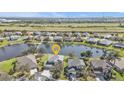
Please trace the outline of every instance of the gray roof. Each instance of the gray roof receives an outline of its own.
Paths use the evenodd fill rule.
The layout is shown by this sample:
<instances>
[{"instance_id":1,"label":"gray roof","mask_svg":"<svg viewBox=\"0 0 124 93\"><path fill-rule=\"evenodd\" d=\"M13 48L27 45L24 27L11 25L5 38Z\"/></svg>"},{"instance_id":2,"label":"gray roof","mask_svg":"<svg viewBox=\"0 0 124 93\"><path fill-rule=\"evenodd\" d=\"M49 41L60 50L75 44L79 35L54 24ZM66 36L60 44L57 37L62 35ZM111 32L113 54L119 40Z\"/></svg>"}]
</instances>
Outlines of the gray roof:
<instances>
[{"instance_id":1,"label":"gray roof","mask_svg":"<svg viewBox=\"0 0 124 93\"><path fill-rule=\"evenodd\" d=\"M85 64L83 60L81 59L68 59L68 67L70 67L77 66L75 67L81 66L85 66Z\"/></svg>"},{"instance_id":2,"label":"gray roof","mask_svg":"<svg viewBox=\"0 0 124 93\"><path fill-rule=\"evenodd\" d=\"M113 46L115 47L124 48L124 43L115 43Z\"/></svg>"},{"instance_id":3,"label":"gray roof","mask_svg":"<svg viewBox=\"0 0 124 93\"><path fill-rule=\"evenodd\" d=\"M124 69L124 58L119 59L121 60L116 60L115 65L116 66L121 70Z\"/></svg>"},{"instance_id":4,"label":"gray roof","mask_svg":"<svg viewBox=\"0 0 124 93\"><path fill-rule=\"evenodd\" d=\"M87 41L90 42L96 42L99 41L95 38L88 38Z\"/></svg>"},{"instance_id":5,"label":"gray roof","mask_svg":"<svg viewBox=\"0 0 124 93\"><path fill-rule=\"evenodd\" d=\"M109 45L113 43L112 42L111 40L103 39L99 41L99 44L105 45Z\"/></svg>"},{"instance_id":6,"label":"gray roof","mask_svg":"<svg viewBox=\"0 0 124 93\"><path fill-rule=\"evenodd\" d=\"M0 72L0 81L10 81L11 79L11 77L7 74L9 73L4 72Z\"/></svg>"},{"instance_id":7,"label":"gray roof","mask_svg":"<svg viewBox=\"0 0 124 93\"><path fill-rule=\"evenodd\" d=\"M18 70L23 66L29 65L27 66L31 69L33 69L37 67L37 63L34 55L28 55L26 56L19 57L17 58L17 62L16 69Z\"/></svg>"},{"instance_id":8,"label":"gray roof","mask_svg":"<svg viewBox=\"0 0 124 93\"><path fill-rule=\"evenodd\" d=\"M104 61L106 60L102 60L98 59L99 60L94 60L90 63L92 64L94 68L101 68L105 69L108 65L109 64Z\"/></svg>"}]
</instances>

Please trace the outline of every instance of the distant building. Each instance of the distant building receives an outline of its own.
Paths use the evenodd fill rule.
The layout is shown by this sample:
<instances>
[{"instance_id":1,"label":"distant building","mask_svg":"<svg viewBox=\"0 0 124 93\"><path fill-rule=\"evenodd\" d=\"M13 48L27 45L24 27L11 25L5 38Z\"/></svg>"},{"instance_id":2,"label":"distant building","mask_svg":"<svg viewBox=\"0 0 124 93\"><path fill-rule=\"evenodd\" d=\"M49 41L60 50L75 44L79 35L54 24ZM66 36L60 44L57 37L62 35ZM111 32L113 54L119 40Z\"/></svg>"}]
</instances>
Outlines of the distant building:
<instances>
[{"instance_id":1,"label":"distant building","mask_svg":"<svg viewBox=\"0 0 124 93\"><path fill-rule=\"evenodd\" d=\"M105 39L101 39L100 42L99 40L97 44L101 45L108 46L112 44L112 41L110 40Z\"/></svg>"},{"instance_id":2,"label":"distant building","mask_svg":"<svg viewBox=\"0 0 124 93\"><path fill-rule=\"evenodd\" d=\"M117 48L121 48L124 49L124 44L122 43L116 43L112 45Z\"/></svg>"},{"instance_id":3,"label":"distant building","mask_svg":"<svg viewBox=\"0 0 124 93\"><path fill-rule=\"evenodd\" d=\"M89 38L85 41L92 44L96 44L98 40L95 38Z\"/></svg>"},{"instance_id":4,"label":"distant building","mask_svg":"<svg viewBox=\"0 0 124 93\"><path fill-rule=\"evenodd\" d=\"M1 42L5 39L3 37L0 37L0 42Z\"/></svg>"},{"instance_id":5,"label":"distant building","mask_svg":"<svg viewBox=\"0 0 124 93\"><path fill-rule=\"evenodd\" d=\"M70 37L64 37L63 41L68 42L70 42L74 40L74 38Z\"/></svg>"},{"instance_id":6,"label":"distant building","mask_svg":"<svg viewBox=\"0 0 124 93\"><path fill-rule=\"evenodd\" d=\"M54 39L55 42L62 42L63 40L64 39L60 36L55 36Z\"/></svg>"},{"instance_id":7,"label":"distant building","mask_svg":"<svg viewBox=\"0 0 124 93\"><path fill-rule=\"evenodd\" d=\"M113 36L110 34L105 34L104 37L105 39L109 39Z\"/></svg>"},{"instance_id":8,"label":"distant building","mask_svg":"<svg viewBox=\"0 0 124 93\"><path fill-rule=\"evenodd\" d=\"M84 32L82 35L82 36L87 37L91 36L90 35L88 32Z\"/></svg>"},{"instance_id":9,"label":"distant building","mask_svg":"<svg viewBox=\"0 0 124 93\"><path fill-rule=\"evenodd\" d=\"M76 37L76 39L75 37L73 41L76 42L83 42L83 39L80 37Z\"/></svg>"}]
</instances>

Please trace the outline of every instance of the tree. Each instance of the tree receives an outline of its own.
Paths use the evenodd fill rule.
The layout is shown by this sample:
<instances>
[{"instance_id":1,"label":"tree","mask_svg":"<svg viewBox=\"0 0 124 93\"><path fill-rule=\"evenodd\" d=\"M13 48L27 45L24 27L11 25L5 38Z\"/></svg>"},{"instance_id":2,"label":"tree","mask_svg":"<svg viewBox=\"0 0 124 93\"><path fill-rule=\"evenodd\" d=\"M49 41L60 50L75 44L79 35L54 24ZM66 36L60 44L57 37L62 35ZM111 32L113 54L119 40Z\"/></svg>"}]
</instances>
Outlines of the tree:
<instances>
[{"instance_id":1,"label":"tree","mask_svg":"<svg viewBox=\"0 0 124 93\"><path fill-rule=\"evenodd\" d=\"M83 52L81 52L81 56L84 57L91 57L92 56L92 52L88 50L89 51Z\"/></svg>"},{"instance_id":2,"label":"tree","mask_svg":"<svg viewBox=\"0 0 124 93\"><path fill-rule=\"evenodd\" d=\"M113 65L115 65L116 60L120 60L120 57L118 56L120 56L118 52L111 52L111 54L110 52L106 58L107 61L109 62L113 62Z\"/></svg>"}]
</instances>

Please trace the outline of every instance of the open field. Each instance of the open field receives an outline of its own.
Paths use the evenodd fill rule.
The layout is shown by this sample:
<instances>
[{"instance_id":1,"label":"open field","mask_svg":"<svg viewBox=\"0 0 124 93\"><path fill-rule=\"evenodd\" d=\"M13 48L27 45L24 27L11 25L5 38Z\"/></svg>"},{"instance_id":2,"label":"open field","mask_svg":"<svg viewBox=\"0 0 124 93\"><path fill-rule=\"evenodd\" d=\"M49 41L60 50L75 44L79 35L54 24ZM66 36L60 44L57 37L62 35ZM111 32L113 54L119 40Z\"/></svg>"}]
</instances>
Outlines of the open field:
<instances>
[{"instance_id":1,"label":"open field","mask_svg":"<svg viewBox=\"0 0 124 93\"><path fill-rule=\"evenodd\" d=\"M59 23L61 24L57 23L49 24L48 23L44 24L37 24L29 23L31 24L27 23L19 24L20 23L14 24L16 23L11 24L13 23L0 23L0 31L10 30L13 31L18 31L16 30L21 31L72 31L87 32L124 32L124 23Z\"/></svg>"}]
</instances>

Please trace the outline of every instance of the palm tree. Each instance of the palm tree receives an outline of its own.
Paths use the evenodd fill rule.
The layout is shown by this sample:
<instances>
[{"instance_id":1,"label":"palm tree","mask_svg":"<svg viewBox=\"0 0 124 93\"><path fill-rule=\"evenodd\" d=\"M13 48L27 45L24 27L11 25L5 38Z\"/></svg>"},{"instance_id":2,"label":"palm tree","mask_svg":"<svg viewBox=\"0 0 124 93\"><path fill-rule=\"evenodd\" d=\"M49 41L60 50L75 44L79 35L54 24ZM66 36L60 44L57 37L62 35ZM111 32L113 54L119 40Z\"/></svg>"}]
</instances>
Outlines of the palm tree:
<instances>
[{"instance_id":1,"label":"palm tree","mask_svg":"<svg viewBox=\"0 0 124 93\"><path fill-rule=\"evenodd\" d=\"M111 52L111 54L110 52L106 58L107 61L109 62L113 62L113 65L115 65L116 60L120 60L119 53L117 52Z\"/></svg>"}]
</instances>

